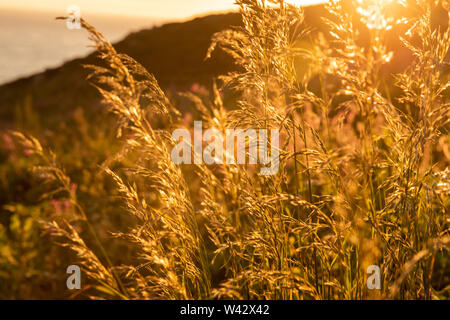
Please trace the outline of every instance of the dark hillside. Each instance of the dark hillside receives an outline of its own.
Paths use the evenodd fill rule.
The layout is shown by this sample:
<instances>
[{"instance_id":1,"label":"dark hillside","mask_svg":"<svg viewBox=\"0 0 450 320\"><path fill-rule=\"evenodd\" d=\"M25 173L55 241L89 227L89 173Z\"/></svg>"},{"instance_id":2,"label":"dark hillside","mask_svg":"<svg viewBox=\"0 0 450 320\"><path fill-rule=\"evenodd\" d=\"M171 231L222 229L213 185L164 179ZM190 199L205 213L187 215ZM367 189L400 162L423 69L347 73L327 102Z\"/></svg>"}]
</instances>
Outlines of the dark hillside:
<instances>
[{"instance_id":1,"label":"dark hillside","mask_svg":"<svg viewBox=\"0 0 450 320\"><path fill-rule=\"evenodd\" d=\"M183 23L174 23L168 24L148 30L144 30L131 34L115 45L119 52L128 54L139 62L155 75L162 87L166 89L173 88L184 90L190 86L193 81L202 84L209 84L213 77L226 72L232 68L232 60L218 51L211 60L203 61L213 33L240 23L240 16L235 13L215 15L199 18ZM31 98L34 111L41 115L49 115L54 116L55 112L64 118L71 113L66 110L73 110L80 105L88 114L99 109L99 95L85 80L87 74L81 65L96 63L94 53L85 58L73 60L58 68L52 69L36 75L18 80L0 87L0 118L3 126L11 124L14 120L15 110L18 104L22 104L27 96Z\"/></svg>"}]
</instances>

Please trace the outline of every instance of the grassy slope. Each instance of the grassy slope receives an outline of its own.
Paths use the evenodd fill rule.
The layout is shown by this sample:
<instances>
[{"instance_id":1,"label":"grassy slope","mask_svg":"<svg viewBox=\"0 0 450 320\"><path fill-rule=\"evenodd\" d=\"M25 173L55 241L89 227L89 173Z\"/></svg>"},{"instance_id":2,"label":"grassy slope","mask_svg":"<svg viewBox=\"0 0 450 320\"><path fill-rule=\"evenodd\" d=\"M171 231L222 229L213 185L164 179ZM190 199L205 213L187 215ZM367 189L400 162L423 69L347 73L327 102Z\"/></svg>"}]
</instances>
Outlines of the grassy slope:
<instances>
[{"instance_id":1,"label":"grassy slope","mask_svg":"<svg viewBox=\"0 0 450 320\"><path fill-rule=\"evenodd\" d=\"M241 24L240 16L236 13L229 13L198 18L182 23L173 23L130 34L123 40L115 44L118 51L129 55L142 64L150 73L154 74L163 89L172 91L187 90L193 83L197 83L209 86L213 77L226 73L233 69L233 63L231 59L218 49L211 60L204 61L205 55L213 34L224 29ZM98 115L100 96L85 80L87 73L81 65L96 63L96 55L92 54L85 58L73 60L58 68L53 69L0 86L0 129L5 126L10 126L15 117L17 105L23 104L27 96L32 99L33 110L41 115L49 116L56 122L71 116L70 111L82 106L87 116ZM322 18L326 10L321 6L305 7L306 24L312 31L310 38L315 38L315 31L325 31ZM391 43L392 48L396 53L390 65L389 72L399 72L407 66L411 60L411 56L396 41ZM44 125L54 126L50 123L45 123L48 119L44 119Z\"/></svg>"},{"instance_id":2,"label":"grassy slope","mask_svg":"<svg viewBox=\"0 0 450 320\"><path fill-rule=\"evenodd\" d=\"M226 72L232 68L232 60L223 54L217 54L209 61L204 61L205 54L210 43L211 37L214 33L234 25L240 24L239 14L231 13L222 15L215 15L199 18L183 23L173 23L154 28L133 33L115 45L119 52L128 54L138 61L155 75L163 88L187 89L193 81L208 85L213 77ZM100 98L98 94L85 80L87 73L80 65L95 63L96 57L92 54L85 58L72 60L57 68L9 83L0 87L0 127L11 123L14 119L16 105L23 103L26 96L32 96L33 110L42 115L68 115L68 110L73 110L79 106L83 106L87 114L98 111Z\"/></svg>"}]
</instances>

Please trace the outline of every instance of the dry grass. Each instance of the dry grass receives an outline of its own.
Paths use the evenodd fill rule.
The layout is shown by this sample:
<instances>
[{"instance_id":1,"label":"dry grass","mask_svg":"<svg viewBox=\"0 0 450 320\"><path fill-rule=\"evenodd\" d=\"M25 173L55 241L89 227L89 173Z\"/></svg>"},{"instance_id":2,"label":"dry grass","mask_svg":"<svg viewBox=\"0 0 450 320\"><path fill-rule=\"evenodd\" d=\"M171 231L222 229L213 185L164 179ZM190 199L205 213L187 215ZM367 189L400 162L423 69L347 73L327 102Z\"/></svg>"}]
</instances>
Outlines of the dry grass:
<instances>
[{"instance_id":1,"label":"dry grass","mask_svg":"<svg viewBox=\"0 0 450 320\"><path fill-rule=\"evenodd\" d=\"M388 20L388 9L376 20L366 19L367 43L361 44L355 21L356 13L343 8L338 0L330 3L327 23L334 41L319 37L312 49L301 49L296 45L306 34L302 9L277 1L237 0L245 26L215 34L209 54L219 47L229 53L240 67L240 71L222 77L219 81L240 96L239 106L225 106L216 84L209 103L192 94L188 95L196 104L206 126L224 131L228 128L279 128L281 133L280 170L275 176L261 176L254 166L231 165L179 167L171 161L170 151L175 142L170 139L171 130L183 126L183 117L159 87L155 78L129 56L120 54L89 23L83 22L105 66L90 66L91 80L98 89L110 111L118 117L118 136L123 139L123 150L103 164L105 172L113 178L129 213L136 218L136 224L128 230L113 234L136 247L136 260L113 266L96 233L96 225L89 222L70 185L70 180L58 166L54 156L45 151L35 139L16 133L26 148L42 157L43 165L34 169L44 178L56 181L55 193L64 193L76 209L71 216L43 224L76 252L88 276L98 283L96 296L130 299L199 299L222 298L251 299L359 299L382 298L423 299L448 298L448 284L435 279L436 261L449 256L449 160L437 147L442 137L448 137L449 120L448 75L443 74L450 42L450 30L432 29L431 17L434 1L417 0L417 4L406 4L417 10L414 20ZM392 101L383 86L386 75L380 71L393 57L385 42L389 26L400 23L408 27L401 41L414 55L414 63L404 72L395 76L401 99ZM369 265L379 265L382 273L382 290L368 290L366 269ZM73 225L78 219L88 223L91 234L99 243L95 251L85 243ZM310 82L320 80L320 92L310 91ZM307 72L298 73L298 60L309 65ZM358 6L367 10L372 1L364 0Z\"/></svg>"}]
</instances>

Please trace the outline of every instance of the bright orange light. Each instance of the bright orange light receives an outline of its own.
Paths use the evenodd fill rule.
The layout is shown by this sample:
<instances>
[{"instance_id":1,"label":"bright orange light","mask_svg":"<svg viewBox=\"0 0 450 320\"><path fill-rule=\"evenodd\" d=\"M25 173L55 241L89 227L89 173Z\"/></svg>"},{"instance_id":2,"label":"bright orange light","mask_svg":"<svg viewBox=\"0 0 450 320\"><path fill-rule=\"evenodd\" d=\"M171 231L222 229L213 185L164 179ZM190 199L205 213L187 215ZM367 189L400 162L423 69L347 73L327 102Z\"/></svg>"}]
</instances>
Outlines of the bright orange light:
<instances>
[{"instance_id":1,"label":"bright orange light","mask_svg":"<svg viewBox=\"0 0 450 320\"><path fill-rule=\"evenodd\" d=\"M319 4L327 2L327 0L286 0L283 2L297 6L306 6Z\"/></svg>"},{"instance_id":2,"label":"bright orange light","mask_svg":"<svg viewBox=\"0 0 450 320\"><path fill-rule=\"evenodd\" d=\"M403 19L398 19L394 18L394 12L392 12L392 5L396 3L401 6L405 6L404 0L358 0L358 12L361 16L362 21L366 24L369 29L382 29L387 30L391 29L394 24L404 23L406 21Z\"/></svg>"}]
</instances>

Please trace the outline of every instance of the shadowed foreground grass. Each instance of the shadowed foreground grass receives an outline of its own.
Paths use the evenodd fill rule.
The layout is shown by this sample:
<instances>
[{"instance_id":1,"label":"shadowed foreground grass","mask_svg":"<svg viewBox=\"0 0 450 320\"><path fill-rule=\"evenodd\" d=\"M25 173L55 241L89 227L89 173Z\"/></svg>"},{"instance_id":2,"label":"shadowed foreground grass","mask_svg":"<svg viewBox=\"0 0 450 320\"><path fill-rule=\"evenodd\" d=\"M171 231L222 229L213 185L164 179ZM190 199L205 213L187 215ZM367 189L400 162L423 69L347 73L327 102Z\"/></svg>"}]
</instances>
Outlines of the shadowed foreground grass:
<instances>
[{"instance_id":1,"label":"shadowed foreground grass","mask_svg":"<svg viewBox=\"0 0 450 320\"><path fill-rule=\"evenodd\" d=\"M160 87L155 77L131 57L120 53L92 26L82 21L102 61L101 65L87 65L90 75L88 79L100 93L107 108L116 118L117 132L101 122L91 130L82 114L78 116L76 140L62 143L68 157L79 158L73 181L58 156L29 134L17 132L7 135L10 166L33 169L33 183L39 184L30 195L34 205L13 204L5 208L13 213L9 228L0 228L0 238L13 239L1 248L7 262L18 265L17 256L27 261L22 268L42 274L42 264L64 271L68 264L80 264L86 277L82 291L73 296L131 299L388 299L449 299L449 142L448 55L450 31L448 25L436 24L433 16L438 3L430 0L400 1L330 1L323 23L323 31L310 38L302 9L276 1L237 0L244 25L214 34L207 57L219 48L233 57L237 69L214 80L210 91L197 86L182 96L190 102L190 108L180 108ZM257 165L175 165L171 160L171 151L176 142L171 137L172 130L185 127L191 130L193 120L202 120L205 128L215 128L224 133L227 128L280 129L280 170L273 176L261 176ZM74 253L54 248L55 252L39 258L67 255L67 261L36 261L37 224L50 236ZM387 67L396 56L389 43L392 29L413 57L411 64L394 75ZM368 290L366 271L372 264L381 268L381 290ZM28 286L25 278L14 284L16 292L24 292ZM97 157L78 156L80 151ZM10 269L5 277L15 276Z\"/></svg>"}]
</instances>

